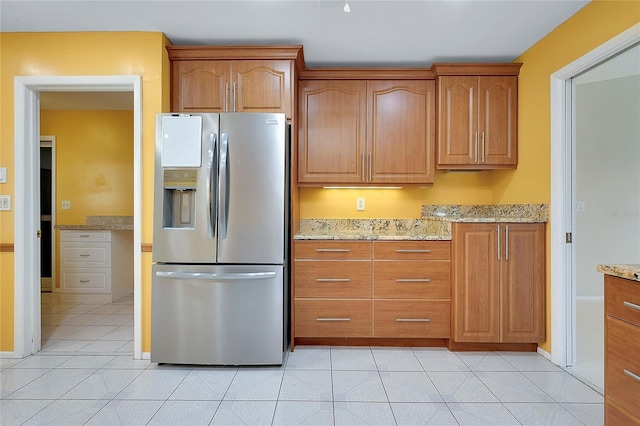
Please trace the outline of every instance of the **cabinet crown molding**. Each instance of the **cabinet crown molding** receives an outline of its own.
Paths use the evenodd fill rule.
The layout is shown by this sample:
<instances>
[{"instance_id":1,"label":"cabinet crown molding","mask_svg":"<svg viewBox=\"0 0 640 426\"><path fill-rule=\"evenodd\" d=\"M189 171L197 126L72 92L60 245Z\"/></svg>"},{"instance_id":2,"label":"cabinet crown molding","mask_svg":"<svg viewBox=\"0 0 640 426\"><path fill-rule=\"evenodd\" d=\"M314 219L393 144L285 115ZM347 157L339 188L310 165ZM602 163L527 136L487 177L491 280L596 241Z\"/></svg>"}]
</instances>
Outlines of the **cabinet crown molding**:
<instances>
[{"instance_id":1,"label":"cabinet crown molding","mask_svg":"<svg viewBox=\"0 0 640 426\"><path fill-rule=\"evenodd\" d=\"M433 63L431 70L435 77L447 75L462 76L468 75L473 76L518 76L522 63Z\"/></svg>"}]
</instances>

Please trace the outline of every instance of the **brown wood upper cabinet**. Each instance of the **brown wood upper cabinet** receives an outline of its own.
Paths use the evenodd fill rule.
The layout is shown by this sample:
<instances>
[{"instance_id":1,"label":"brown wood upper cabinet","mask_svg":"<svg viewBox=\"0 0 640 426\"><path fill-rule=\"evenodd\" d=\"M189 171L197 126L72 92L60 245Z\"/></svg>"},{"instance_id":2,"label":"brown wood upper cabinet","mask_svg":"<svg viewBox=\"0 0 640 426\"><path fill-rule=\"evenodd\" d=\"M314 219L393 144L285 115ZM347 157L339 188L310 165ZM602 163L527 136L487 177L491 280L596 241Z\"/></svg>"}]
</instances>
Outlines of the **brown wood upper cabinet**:
<instances>
[{"instance_id":1,"label":"brown wood upper cabinet","mask_svg":"<svg viewBox=\"0 0 640 426\"><path fill-rule=\"evenodd\" d=\"M433 80L310 80L299 82L300 107L298 182L309 186L328 184L364 185L431 184L434 178L435 100L435 84Z\"/></svg>"},{"instance_id":2,"label":"brown wood upper cabinet","mask_svg":"<svg viewBox=\"0 0 640 426\"><path fill-rule=\"evenodd\" d=\"M438 74L436 81L438 104L438 120L437 167L441 169L497 169L516 168L518 160L517 151L517 96L519 64L478 65L476 70L471 66L460 66L452 65L433 66ZM474 72L490 74L494 73L498 75L473 75Z\"/></svg>"},{"instance_id":3,"label":"brown wood upper cabinet","mask_svg":"<svg viewBox=\"0 0 640 426\"><path fill-rule=\"evenodd\" d=\"M177 112L283 112L288 119L292 119L295 60L301 56L301 47L297 46L286 47L272 46L245 46L241 47L225 46L168 46L168 50L171 63L171 110Z\"/></svg>"},{"instance_id":4,"label":"brown wood upper cabinet","mask_svg":"<svg viewBox=\"0 0 640 426\"><path fill-rule=\"evenodd\" d=\"M457 342L525 343L543 342L545 326L545 237L544 224L489 223L471 224L456 223L453 228L452 253L453 290L452 295L452 338Z\"/></svg>"}]
</instances>

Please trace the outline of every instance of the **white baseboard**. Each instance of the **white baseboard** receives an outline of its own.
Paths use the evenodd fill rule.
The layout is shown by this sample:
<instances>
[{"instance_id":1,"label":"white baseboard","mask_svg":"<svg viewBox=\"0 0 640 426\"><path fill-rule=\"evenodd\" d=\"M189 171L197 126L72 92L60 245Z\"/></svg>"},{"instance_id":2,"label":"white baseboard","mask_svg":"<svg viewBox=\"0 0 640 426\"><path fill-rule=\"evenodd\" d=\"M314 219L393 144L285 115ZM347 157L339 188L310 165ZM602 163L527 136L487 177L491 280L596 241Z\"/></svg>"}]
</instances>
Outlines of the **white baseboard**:
<instances>
[{"instance_id":1,"label":"white baseboard","mask_svg":"<svg viewBox=\"0 0 640 426\"><path fill-rule=\"evenodd\" d=\"M604 302L604 296L576 296L576 301L579 302Z\"/></svg>"},{"instance_id":2,"label":"white baseboard","mask_svg":"<svg viewBox=\"0 0 640 426\"><path fill-rule=\"evenodd\" d=\"M0 352L0 359L21 359L21 358L17 356L15 352L1 351Z\"/></svg>"},{"instance_id":3,"label":"white baseboard","mask_svg":"<svg viewBox=\"0 0 640 426\"><path fill-rule=\"evenodd\" d=\"M551 354L545 350L540 347L537 348L537 353L539 354L548 360L551 361Z\"/></svg>"},{"instance_id":4,"label":"white baseboard","mask_svg":"<svg viewBox=\"0 0 640 426\"><path fill-rule=\"evenodd\" d=\"M146 360L150 360L151 357L150 352L142 352L141 357L141 359Z\"/></svg>"}]
</instances>

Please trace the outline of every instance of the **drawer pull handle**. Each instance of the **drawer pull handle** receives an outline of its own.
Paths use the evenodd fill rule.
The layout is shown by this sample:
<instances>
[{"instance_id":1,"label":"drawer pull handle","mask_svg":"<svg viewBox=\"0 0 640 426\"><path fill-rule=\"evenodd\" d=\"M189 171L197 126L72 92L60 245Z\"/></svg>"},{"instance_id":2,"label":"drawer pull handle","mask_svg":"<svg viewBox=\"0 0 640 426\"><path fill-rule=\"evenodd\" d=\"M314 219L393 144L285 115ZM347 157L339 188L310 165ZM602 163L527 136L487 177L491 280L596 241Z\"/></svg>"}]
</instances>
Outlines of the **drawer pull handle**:
<instances>
[{"instance_id":1,"label":"drawer pull handle","mask_svg":"<svg viewBox=\"0 0 640 426\"><path fill-rule=\"evenodd\" d=\"M89 280L79 280L81 284L82 283L88 283L91 281Z\"/></svg>"},{"instance_id":2,"label":"drawer pull handle","mask_svg":"<svg viewBox=\"0 0 640 426\"><path fill-rule=\"evenodd\" d=\"M640 376L637 375L630 371L626 369L624 369L624 373L634 379L640 382Z\"/></svg>"},{"instance_id":3,"label":"drawer pull handle","mask_svg":"<svg viewBox=\"0 0 640 426\"><path fill-rule=\"evenodd\" d=\"M80 257L88 257L91 255L89 254L80 254Z\"/></svg>"},{"instance_id":4,"label":"drawer pull handle","mask_svg":"<svg viewBox=\"0 0 640 426\"><path fill-rule=\"evenodd\" d=\"M624 301L623 304L625 306L633 309L638 310L640 311L640 305L635 304L627 301Z\"/></svg>"},{"instance_id":5,"label":"drawer pull handle","mask_svg":"<svg viewBox=\"0 0 640 426\"><path fill-rule=\"evenodd\" d=\"M316 252L350 252L350 249L334 249L322 248L318 248L317 247Z\"/></svg>"},{"instance_id":6,"label":"drawer pull handle","mask_svg":"<svg viewBox=\"0 0 640 426\"><path fill-rule=\"evenodd\" d=\"M430 322L430 319L428 318L396 318L395 322Z\"/></svg>"},{"instance_id":7,"label":"drawer pull handle","mask_svg":"<svg viewBox=\"0 0 640 426\"><path fill-rule=\"evenodd\" d=\"M405 282L410 282L408 283L415 282L430 282L431 280L427 278L417 278L413 279L396 279L396 282L400 282L398 283Z\"/></svg>"},{"instance_id":8,"label":"drawer pull handle","mask_svg":"<svg viewBox=\"0 0 640 426\"><path fill-rule=\"evenodd\" d=\"M346 318L316 318L316 321L335 322L343 322L350 321L350 318Z\"/></svg>"},{"instance_id":9,"label":"drawer pull handle","mask_svg":"<svg viewBox=\"0 0 640 426\"><path fill-rule=\"evenodd\" d=\"M87 238L91 236L88 234L80 234L79 236L82 238Z\"/></svg>"},{"instance_id":10,"label":"drawer pull handle","mask_svg":"<svg viewBox=\"0 0 640 426\"><path fill-rule=\"evenodd\" d=\"M352 281L348 278L318 278L317 277L316 282L349 282Z\"/></svg>"},{"instance_id":11,"label":"drawer pull handle","mask_svg":"<svg viewBox=\"0 0 640 426\"><path fill-rule=\"evenodd\" d=\"M431 250L427 249L398 249L397 248L396 253L430 253Z\"/></svg>"}]
</instances>

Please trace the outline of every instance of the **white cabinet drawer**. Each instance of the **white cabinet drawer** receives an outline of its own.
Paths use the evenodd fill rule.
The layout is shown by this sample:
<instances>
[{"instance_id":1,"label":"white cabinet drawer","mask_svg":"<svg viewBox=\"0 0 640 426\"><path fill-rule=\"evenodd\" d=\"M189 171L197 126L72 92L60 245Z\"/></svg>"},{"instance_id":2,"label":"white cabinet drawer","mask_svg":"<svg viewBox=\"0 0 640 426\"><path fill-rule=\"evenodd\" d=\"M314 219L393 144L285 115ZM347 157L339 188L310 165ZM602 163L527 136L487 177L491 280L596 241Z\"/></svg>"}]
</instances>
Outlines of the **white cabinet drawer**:
<instances>
[{"instance_id":1,"label":"white cabinet drawer","mask_svg":"<svg viewBox=\"0 0 640 426\"><path fill-rule=\"evenodd\" d=\"M102 230L89 230L85 231L75 230L60 230L60 241L85 242L111 242L111 232L108 230L100 231Z\"/></svg>"},{"instance_id":2,"label":"white cabinet drawer","mask_svg":"<svg viewBox=\"0 0 640 426\"><path fill-rule=\"evenodd\" d=\"M61 268L61 286L65 291L89 293L110 293L111 272L109 268L81 269L69 269Z\"/></svg>"},{"instance_id":3,"label":"white cabinet drawer","mask_svg":"<svg viewBox=\"0 0 640 426\"><path fill-rule=\"evenodd\" d=\"M111 250L110 243L93 243L89 244L81 242L63 242L61 245L61 256L60 264L61 268L78 267L107 267L111 266Z\"/></svg>"}]
</instances>

